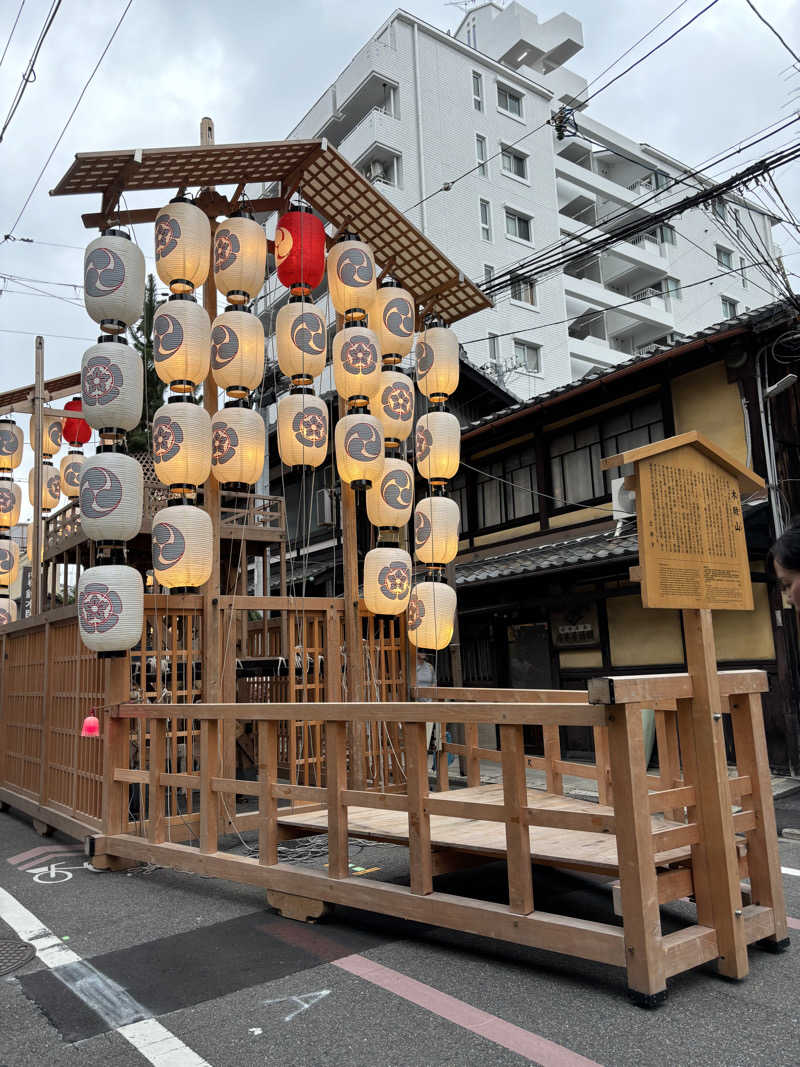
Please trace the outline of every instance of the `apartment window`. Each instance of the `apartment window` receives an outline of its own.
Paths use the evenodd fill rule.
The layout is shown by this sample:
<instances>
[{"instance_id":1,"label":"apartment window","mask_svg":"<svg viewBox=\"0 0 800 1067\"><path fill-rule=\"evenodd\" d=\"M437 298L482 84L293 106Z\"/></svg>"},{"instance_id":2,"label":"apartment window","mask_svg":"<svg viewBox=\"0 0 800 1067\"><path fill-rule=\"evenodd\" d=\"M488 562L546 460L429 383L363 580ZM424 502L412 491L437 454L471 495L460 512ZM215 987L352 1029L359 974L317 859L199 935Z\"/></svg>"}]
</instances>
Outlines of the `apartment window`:
<instances>
[{"instance_id":1,"label":"apartment window","mask_svg":"<svg viewBox=\"0 0 800 1067\"><path fill-rule=\"evenodd\" d=\"M661 190L666 188L670 185L672 180L668 174L662 171L656 170L653 174L654 185L657 190Z\"/></svg>"},{"instance_id":2,"label":"apartment window","mask_svg":"<svg viewBox=\"0 0 800 1067\"><path fill-rule=\"evenodd\" d=\"M505 211L505 224L506 234L510 237L523 241L532 243L532 232L531 219L519 213L506 208Z\"/></svg>"},{"instance_id":3,"label":"apartment window","mask_svg":"<svg viewBox=\"0 0 800 1067\"><path fill-rule=\"evenodd\" d=\"M726 209L724 200L721 198L715 198L711 203L713 215L723 221L726 219Z\"/></svg>"},{"instance_id":4,"label":"apartment window","mask_svg":"<svg viewBox=\"0 0 800 1067\"><path fill-rule=\"evenodd\" d=\"M491 464L478 476L476 483L478 522L480 528L490 527L517 520L536 513L536 465L535 448L531 446L517 451L501 460Z\"/></svg>"},{"instance_id":5,"label":"apartment window","mask_svg":"<svg viewBox=\"0 0 800 1067\"><path fill-rule=\"evenodd\" d=\"M483 81L481 73L473 72L472 77L473 101L474 109L479 112L483 112Z\"/></svg>"},{"instance_id":6,"label":"apartment window","mask_svg":"<svg viewBox=\"0 0 800 1067\"><path fill-rule=\"evenodd\" d=\"M724 269L729 270L733 268L733 253L722 246L716 245L716 256L718 265Z\"/></svg>"},{"instance_id":7,"label":"apartment window","mask_svg":"<svg viewBox=\"0 0 800 1067\"><path fill-rule=\"evenodd\" d=\"M535 282L531 279L525 277L512 275L510 285L510 295L512 300L534 306L536 305L536 291Z\"/></svg>"},{"instance_id":8,"label":"apartment window","mask_svg":"<svg viewBox=\"0 0 800 1067\"><path fill-rule=\"evenodd\" d=\"M477 173L483 177L487 177L488 173L487 162L487 144L485 136L476 133L476 145Z\"/></svg>"},{"instance_id":9,"label":"apartment window","mask_svg":"<svg viewBox=\"0 0 800 1067\"><path fill-rule=\"evenodd\" d=\"M734 300L723 296L721 299L723 317L727 319L735 317L737 314L738 303Z\"/></svg>"},{"instance_id":10,"label":"apartment window","mask_svg":"<svg viewBox=\"0 0 800 1067\"><path fill-rule=\"evenodd\" d=\"M610 481L621 474L632 473L632 469L625 468L604 473L600 469L600 458L664 439L663 419L660 404L656 399L610 415L605 420L553 437L549 446L553 492L558 507L600 499L610 494Z\"/></svg>"},{"instance_id":11,"label":"apartment window","mask_svg":"<svg viewBox=\"0 0 800 1067\"><path fill-rule=\"evenodd\" d=\"M497 89L497 104L499 109L517 117L522 117L522 95L502 85L498 84Z\"/></svg>"},{"instance_id":12,"label":"apartment window","mask_svg":"<svg viewBox=\"0 0 800 1067\"><path fill-rule=\"evenodd\" d=\"M487 241L492 241L491 210L489 201L482 199L480 201L480 216L481 238Z\"/></svg>"},{"instance_id":13,"label":"apartment window","mask_svg":"<svg viewBox=\"0 0 800 1067\"><path fill-rule=\"evenodd\" d=\"M518 178L527 179L527 157L522 153L518 152L510 147L502 146L501 153L501 162L503 172Z\"/></svg>"},{"instance_id":14,"label":"apartment window","mask_svg":"<svg viewBox=\"0 0 800 1067\"><path fill-rule=\"evenodd\" d=\"M488 264L484 264L484 284L492 281L494 277L494 267Z\"/></svg>"},{"instance_id":15,"label":"apartment window","mask_svg":"<svg viewBox=\"0 0 800 1067\"><path fill-rule=\"evenodd\" d=\"M663 282L662 291L667 300L681 300L682 296L680 281L676 278L672 277L666 277Z\"/></svg>"},{"instance_id":16,"label":"apartment window","mask_svg":"<svg viewBox=\"0 0 800 1067\"><path fill-rule=\"evenodd\" d=\"M497 335L489 333L488 336L488 346L489 358L492 369L496 371L498 369L499 359L499 339Z\"/></svg>"},{"instance_id":17,"label":"apartment window","mask_svg":"<svg viewBox=\"0 0 800 1067\"><path fill-rule=\"evenodd\" d=\"M669 244L675 246L677 242L675 228L668 224L663 224L658 227L659 240L663 244Z\"/></svg>"},{"instance_id":18,"label":"apartment window","mask_svg":"<svg viewBox=\"0 0 800 1067\"><path fill-rule=\"evenodd\" d=\"M742 287L746 289L748 286L747 276L745 268L745 261L744 257L739 256L739 269L741 280Z\"/></svg>"},{"instance_id":19,"label":"apartment window","mask_svg":"<svg viewBox=\"0 0 800 1067\"><path fill-rule=\"evenodd\" d=\"M740 212L738 208L732 207L731 210L731 214L738 234L740 232L742 227Z\"/></svg>"},{"instance_id":20,"label":"apartment window","mask_svg":"<svg viewBox=\"0 0 800 1067\"><path fill-rule=\"evenodd\" d=\"M540 346L527 341L516 339L514 341L514 348L515 366L525 369L532 373L537 374L541 373L541 351Z\"/></svg>"}]
</instances>

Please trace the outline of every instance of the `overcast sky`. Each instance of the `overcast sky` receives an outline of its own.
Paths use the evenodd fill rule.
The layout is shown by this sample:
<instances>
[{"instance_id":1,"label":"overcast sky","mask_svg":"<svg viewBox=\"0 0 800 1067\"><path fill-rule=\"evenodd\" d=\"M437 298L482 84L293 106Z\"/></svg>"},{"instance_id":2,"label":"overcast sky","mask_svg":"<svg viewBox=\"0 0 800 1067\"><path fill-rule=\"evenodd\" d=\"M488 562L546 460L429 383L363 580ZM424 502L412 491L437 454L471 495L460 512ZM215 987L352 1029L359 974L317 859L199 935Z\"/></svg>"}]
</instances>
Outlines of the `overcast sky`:
<instances>
[{"instance_id":1,"label":"overcast sky","mask_svg":"<svg viewBox=\"0 0 800 1067\"><path fill-rule=\"evenodd\" d=\"M8 242L0 246L0 272L50 282L81 282L82 249L88 239L79 214L99 207L99 198L50 198L48 194L78 151L193 144L199 139L199 119L208 113L216 121L216 143L281 139L396 7L387 0L359 4L340 0L238 0L225 4L196 0L191 5L135 0L16 231L17 238L32 237L39 243ZM649 142L687 163L695 163L799 108L800 74L782 73L792 59L742 0L721 0L672 43L598 98L589 111L597 119L637 140ZM36 75L0 147L0 236L9 229L128 0L64 0L36 65ZM82 351L97 333L75 290L31 283L63 298L5 292L0 299L1 390L33 381L34 333L46 334L46 376L78 370ZM677 0L567 0L563 3L528 3L542 20L565 9L584 23L584 48L568 66L590 80L677 4ZM27 0L0 72L0 117L3 121L52 0ZM800 4L794 0L755 0L759 8L800 52ZM462 11L438 0L421 0L409 6L413 13L443 29L456 29ZM613 73L703 7L706 0L691 0ZM800 211L800 177L786 168L777 177L795 211ZM0 52L19 8L19 0L0 0ZM138 237L148 255L152 251L152 227L138 227ZM785 251L799 251L783 230L775 235ZM782 144L795 131L791 130L761 147ZM21 290L21 284L0 282L7 290ZM40 242L76 246L56 249Z\"/></svg>"}]
</instances>

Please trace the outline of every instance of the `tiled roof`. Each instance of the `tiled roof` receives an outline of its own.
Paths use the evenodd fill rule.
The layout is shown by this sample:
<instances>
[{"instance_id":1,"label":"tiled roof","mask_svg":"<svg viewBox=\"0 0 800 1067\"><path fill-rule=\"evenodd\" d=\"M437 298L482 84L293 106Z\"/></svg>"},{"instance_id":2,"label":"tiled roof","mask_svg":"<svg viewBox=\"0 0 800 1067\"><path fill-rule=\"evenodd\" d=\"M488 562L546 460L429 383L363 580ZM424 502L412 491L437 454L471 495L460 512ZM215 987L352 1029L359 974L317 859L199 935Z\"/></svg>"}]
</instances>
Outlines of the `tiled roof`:
<instances>
[{"instance_id":1,"label":"tiled roof","mask_svg":"<svg viewBox=\"0 0 800 1067\"><path fill-rule=\"evenodd\" d=\"M779 301L743 313L704 328L689 336L682 335L672 346L657 346L656 351L622 360L613 367L589 371L583 376L540 394L526 401L515 404L477 420L462 424L462 433L492 423L518 411L533 410L544 402L565 394L585 384L610 377L622 369L644 364L665 352L672 351L677 352L684 346L702 339L711 339L739 326L755 326L774 318L778 321L785 312L797 312L788 301Z\"/></svg>"},{"instance_id":2,"label":"tiled roof","mask_svg":"<svg viewBox=\"0 0 800 1067\"><path fill-rule=\"evenodd\" d=\"M549 570L561 571L591 563L599 563L606 560L638 557L638 542L636 533L624 533L615 537L613 530L599 534L593 534L558 542L535 546L474 561L456 564L456 585L460 586Z\"/></svg>"}]
</instances>

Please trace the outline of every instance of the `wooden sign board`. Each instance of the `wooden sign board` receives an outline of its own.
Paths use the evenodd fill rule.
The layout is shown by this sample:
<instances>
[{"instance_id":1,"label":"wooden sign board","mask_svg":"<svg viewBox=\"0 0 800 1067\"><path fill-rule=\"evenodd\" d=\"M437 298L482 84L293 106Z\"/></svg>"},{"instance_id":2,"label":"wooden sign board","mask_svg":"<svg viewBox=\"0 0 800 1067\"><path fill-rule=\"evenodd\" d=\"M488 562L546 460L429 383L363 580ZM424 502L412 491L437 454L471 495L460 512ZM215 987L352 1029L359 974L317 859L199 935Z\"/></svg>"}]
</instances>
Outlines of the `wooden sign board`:
<instances>
[{"instance_id":1,"label":"wooden sign board","mask_svg":"<svg viewBox=\"0 0 800 1067\"><path fill-rule=\"evenodd\" d=\"M642 602L645 607L681 609L753 610L753 599L740 494L764 491L764 480L696 431L690 432L601 460L601 470L634 463Z\"/></svg>"},{"instance_id":2,"label":"wooden sign board","mask_svg":"<svg viewBox=\"0 0 800 1067\"><path fill-rule=\"evenodd\" d=\"M701 608L731 610L753 610L753 598L738 478L689 444L639 461L637 468L637 509L642 601L645 608Z\"/></svg>"}]
</instances>

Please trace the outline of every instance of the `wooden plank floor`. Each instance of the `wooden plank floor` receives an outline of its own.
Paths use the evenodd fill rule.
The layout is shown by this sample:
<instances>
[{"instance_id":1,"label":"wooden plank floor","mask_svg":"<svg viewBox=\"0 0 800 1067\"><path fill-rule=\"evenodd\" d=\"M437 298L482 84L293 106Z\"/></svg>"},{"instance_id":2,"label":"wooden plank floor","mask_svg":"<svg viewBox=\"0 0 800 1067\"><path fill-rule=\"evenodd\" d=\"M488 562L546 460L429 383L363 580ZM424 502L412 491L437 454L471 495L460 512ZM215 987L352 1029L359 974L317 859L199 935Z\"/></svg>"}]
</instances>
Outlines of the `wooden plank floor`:
<instances>
[{"instance_id":1,"label":"wooden plank floor","mask_svg":"<svg viewBox=\"0 0 800 1067\"><path fill-rule=\"evenodd\" d=\"M535 863L618 876L618 861L615 835L610 833L538 828L529 829L532 858ZM504 824L437 815L431 815L431 844L434 848L484 854L489 858L504 858L506 853ZM408 818L407 813L352 806L348 811L348 831L350 836L402 844L408 843ZM561 808L577 812L613 814L613 808L534 789L528 789L528 806L540 808ZM501 783L430 794L438 799L460 802L470 801L503 806L503 791ZM323 832L327 831L327 810L279 816L279 824L287 829ZM685 847L661 853L656 857L657 865L662 866L690 860L690 847ZM680 825L658 816L652 816L653 829L662 829Z\"/></svg>"}]
</instances>

